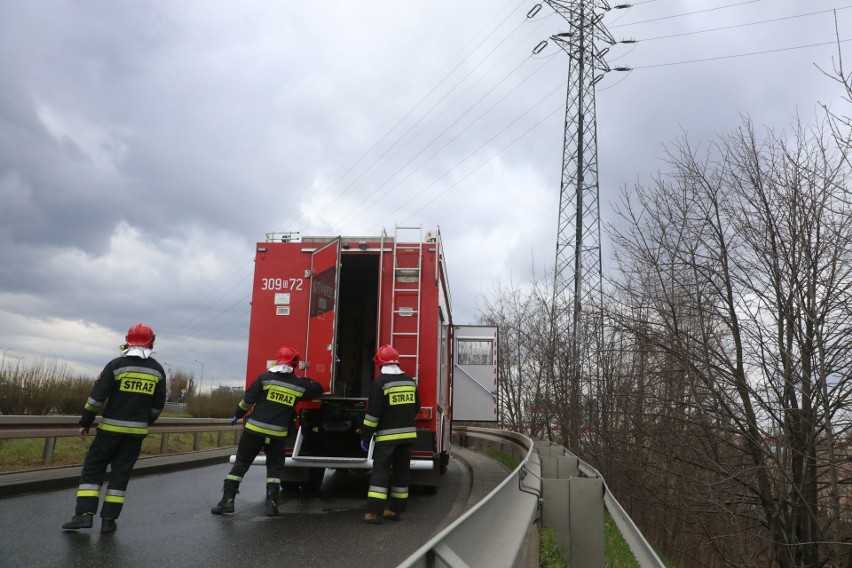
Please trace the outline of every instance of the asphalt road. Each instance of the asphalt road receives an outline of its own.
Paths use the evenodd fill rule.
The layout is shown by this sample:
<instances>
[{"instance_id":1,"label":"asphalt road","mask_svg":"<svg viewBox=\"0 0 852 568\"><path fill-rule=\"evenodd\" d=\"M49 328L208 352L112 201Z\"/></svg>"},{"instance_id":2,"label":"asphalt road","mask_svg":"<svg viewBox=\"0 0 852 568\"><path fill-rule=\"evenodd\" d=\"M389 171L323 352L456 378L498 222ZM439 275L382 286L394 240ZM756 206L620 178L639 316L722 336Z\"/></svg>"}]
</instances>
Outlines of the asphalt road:
<instances>
[{"instance_id":1,"label":"asphalt road","mask_svg":"<svg viewBox=\"0 0 852 568\"><path fill-rule=\"evenodd\" d=\"M53 567L230 567L239 568L276 566L392 568L400 563L463 511L471 488L470 472L464 462L454 458L436 496L413 492L410 498L409 510L402 521L371 525L362 522L368 476L328 471L320 493L282 492L279 517L264 517L265 468L252 466L241 486L234 515L220 516L210 514L210 509L221 497L222 481L230 466L222 464L163 474L132 478L116 533L101 535L97 517L93 529L65 533L59 527L73 515L76 488L0 499L0 567L48 568Z\"/></svg>"}]
</instances>

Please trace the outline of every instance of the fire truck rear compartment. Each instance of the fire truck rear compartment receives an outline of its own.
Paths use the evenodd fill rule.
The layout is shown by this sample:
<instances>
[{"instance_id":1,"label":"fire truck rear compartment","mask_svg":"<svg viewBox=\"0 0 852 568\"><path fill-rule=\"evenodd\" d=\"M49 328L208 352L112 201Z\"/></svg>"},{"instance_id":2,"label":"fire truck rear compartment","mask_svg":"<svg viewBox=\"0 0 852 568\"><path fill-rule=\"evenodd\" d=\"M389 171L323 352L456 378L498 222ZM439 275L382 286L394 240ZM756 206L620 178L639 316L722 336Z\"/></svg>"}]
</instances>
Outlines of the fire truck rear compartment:
<instances>
[{"instance_id":1,"label":"fire truck rear compartment","mask_svg":"<svg viewBox=\"0 0 852 568\"><path fill-rule=\"evenodd\" d=\"M367 397L374 370L372 357L377 347L376 339L379 268L379 255L366 253L352 254L344 253L341 257L339 296L338 300L337 359L334 382L333 395L346 398L359 397Z\"/></svg>"},{"instance_id":2,"label":"fire truck rear compartment","mask_svg":"<svg viewBox=\"0 0 852 568\"><path fill-rule=\"evenodd\" d=\"M374 373L372 357L377 347L376 340L377 309L379 289L378 283L379 255L367 253L344 254L341 259L337 323L337 358L331 395L321 400L320 408L304 409L301 416L302 430L304 438L300 454L304 456L347 457L365 457L359 446L360 436L358 432L363 422L369 389Z\"/></svg>"}]
</instances>

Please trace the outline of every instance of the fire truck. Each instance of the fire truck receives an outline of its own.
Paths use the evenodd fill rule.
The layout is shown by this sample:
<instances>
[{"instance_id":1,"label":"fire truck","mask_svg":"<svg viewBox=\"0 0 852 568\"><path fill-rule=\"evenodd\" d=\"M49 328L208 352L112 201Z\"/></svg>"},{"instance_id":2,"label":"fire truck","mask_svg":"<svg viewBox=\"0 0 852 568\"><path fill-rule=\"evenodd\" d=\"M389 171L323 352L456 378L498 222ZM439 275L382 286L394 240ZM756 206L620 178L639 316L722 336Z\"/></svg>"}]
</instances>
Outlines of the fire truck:
<instances>
[{"instance_id":1,"label":"fire truck","mask_svg":"<svg viewBox=\"0 0 852 568\"><path fill-rule=\"evenodd\" d=\"M301 353L300 372L323 385L325 393L320 399L298 403L296 430L288 442L284 483L318 488L327 469L371 470L373 443L366 453L358 446L370 385L376 373L372 356L382 344L392 344L400 354L401 368L417 380L422 403L416 420L417 436L411 459L411 484L435 490L449 463L452 410L452 375L453 321L440 230L396 226L392 235L383 230L380 236L301 236L296 233L270 233L256 247L246 382L247 386L273 364L276 351L287 344Z\"/></svg>"}]
</instances>

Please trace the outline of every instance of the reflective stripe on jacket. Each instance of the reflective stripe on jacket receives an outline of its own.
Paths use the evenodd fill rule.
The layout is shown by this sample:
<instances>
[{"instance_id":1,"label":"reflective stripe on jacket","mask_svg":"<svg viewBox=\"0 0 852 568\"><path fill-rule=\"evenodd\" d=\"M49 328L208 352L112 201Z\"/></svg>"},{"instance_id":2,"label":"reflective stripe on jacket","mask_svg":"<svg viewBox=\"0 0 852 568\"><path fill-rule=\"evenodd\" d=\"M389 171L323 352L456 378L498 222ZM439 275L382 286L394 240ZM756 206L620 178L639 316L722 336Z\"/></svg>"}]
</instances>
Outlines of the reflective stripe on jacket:
<instances>
[{"instance_id":1,"label":"reflective stripe on jacket","mask_svg":"<svg viewBox=\"0 0 852 568\"><path fill-rule=\"evenodd\" d=\"M111 360L104 368L98 378L85 404L80 422L81 426L88 428L93 422L98 413L102 413L102 419L98 428L105 431L136 436L146 436L149 426L158 418L164 406L166 390L165 372L156 359L127 355Z\"/></svg>"},{"instance_id":2,"label":"reflective stripe on jacket","mask_svg":"<svg viewBox=\"0 0 852 568\"><path fill-rule=\"evenodd\" d=\"M391 375L383 374L376 378L371 385L366 415L363 422L362 439L367 443L375 433L375 443L397 443L414 440L417 435L415 423L416 416L420 408L420 398L415 379L404 373Z\"/></svg>"},{"instance_id":3,"label":"reflective stripe on jacket","mask_svg":"<svg viewBox=\"0 0 852 568\"><path fill-rule=\"evenodd\" d=\"M245 428L265 436L283 437L287 436L289 427L295 415L294 407L299 401L316 398L324 392L321 384L309 378L297 376L292 372L287 373L268 371L258 376L246 391L235 412L236 418L241 418L253 407L252 413L246 421Z\"/></svg>"}]
</instances>

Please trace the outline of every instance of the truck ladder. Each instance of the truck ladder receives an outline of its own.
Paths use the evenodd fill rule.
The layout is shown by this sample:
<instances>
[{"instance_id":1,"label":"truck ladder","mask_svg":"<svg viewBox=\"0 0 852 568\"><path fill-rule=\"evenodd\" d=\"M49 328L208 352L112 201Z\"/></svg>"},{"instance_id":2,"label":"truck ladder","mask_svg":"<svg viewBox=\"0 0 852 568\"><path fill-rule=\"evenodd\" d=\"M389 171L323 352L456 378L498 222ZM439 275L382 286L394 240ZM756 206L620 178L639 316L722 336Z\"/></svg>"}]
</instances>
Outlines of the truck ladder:
<instances>
[{"instance_id":1,"label":"truck ladder","mask_svg":"<svg viewBox=\"0 0 852 568\"><path fill-rule=\"evenodd\" d=\"M406 369L411 369L415 377L419 374L419 346L422 280L423 247L422 236L422 226L395 226L393 257L394 274L391 299L392 311L390 335L391 343L399 353L401 362ZM400 245L400 231L417 232L416 246L406 243Z\"/></svg>"}]
</instances>

